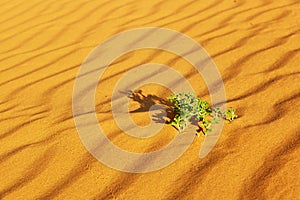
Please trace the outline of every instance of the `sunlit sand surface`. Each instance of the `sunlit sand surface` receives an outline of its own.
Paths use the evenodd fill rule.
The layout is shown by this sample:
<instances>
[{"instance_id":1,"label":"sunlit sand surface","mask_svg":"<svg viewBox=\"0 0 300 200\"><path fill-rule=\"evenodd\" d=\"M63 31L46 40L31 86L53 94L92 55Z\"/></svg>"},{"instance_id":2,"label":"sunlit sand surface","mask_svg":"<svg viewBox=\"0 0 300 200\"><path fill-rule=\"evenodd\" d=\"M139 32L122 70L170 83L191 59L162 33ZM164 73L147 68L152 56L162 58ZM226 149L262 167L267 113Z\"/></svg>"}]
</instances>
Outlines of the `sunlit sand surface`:
<instances>
[{"instance_id":1,"label":"sunlit sand surface","mask_svg":"<svg viewBox=\"0 0 300 200\"><path fill-rule=\"evenodd\" d=\"M49 0L15 1L1 0L0 5L0 87L0 175L0 199L190 199L299 199L300 195L299 155L300 151L300 91L299 87L300 79L300 2L296 0L260 1L231 0L197 1L73 1L67 0L57 1ZM122 31L142 27L163 27L181 32L194 39L206 49L218 67L224 82L229 107L236 108L240 117L231 124L226 124L216 146L203 160L198 156L204 137L195 138L194 142L181 158L162 170L144 174L133 174L120 172L110 168L96 160L85 148L79 138L72 115L72 95L74 82L81 64L93 49L100 43L109 37ZM210 99L206 86L201 77L185 60L167 52L155 50L140 50L123 55L112 64L101 78L97 90L96 107L99 123L111 141L122 148L134 152L149 152L157 150L168 144L177 133L173 127L165 126L159 134L147 140L135 139L123 133L114 122L111 112L110 100L114 86L126 71L141 64L153 62L167 65L177 70L191 82L198 95L209 101ZM155 85L147 85L140 88L145 96L153 95L166 100L171 91L166 88ZM146 125L151 122L147 111L132 112L132 118L138 125ZM139 103L131 99L130 110L139 110Z\"/></svg>"}]
</instances>

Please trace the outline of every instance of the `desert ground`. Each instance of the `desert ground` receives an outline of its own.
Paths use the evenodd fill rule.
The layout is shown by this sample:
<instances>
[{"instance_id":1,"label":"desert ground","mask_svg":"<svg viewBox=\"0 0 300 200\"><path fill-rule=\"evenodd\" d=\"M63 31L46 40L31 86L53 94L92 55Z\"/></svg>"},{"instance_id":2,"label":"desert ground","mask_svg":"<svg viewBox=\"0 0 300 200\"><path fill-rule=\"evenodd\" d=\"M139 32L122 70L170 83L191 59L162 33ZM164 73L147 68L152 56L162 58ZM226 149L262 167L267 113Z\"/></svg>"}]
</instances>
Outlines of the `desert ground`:
<instances>
[{"instance_id":1,"label":"desert ground","mask_svg":"<svg viewBox=\"0 0 300 200\"><path fill-rule=\"evenodd\" d=\"M33 0L29 1L13 0L0 0L0 45L0 175L0 199L141 199L278 199L295 200L300 199L300 163L299 159L300 147L300 84L300 2L296 0L266 0L162 1L121 1L83 0L73 1ZM130 173L118 171L100 162L90 154L81 141L75 125L72 109L72 99L74 83L81 65L93 49L108 38L123 31L145 27L159 27L178 31L197 41L208 53L215 63L222 77L226 91L227 107L236 108L239 118L229 124L225 124L221 135L215 147L206 157L199 159L199 150L206 136L195 137L191 145L180 158L163 169L146 173ZM209 101L210 97L204 80L187 61L171 53L155 49L141 49L120 56L107 69L99 81L95 97L97 118L107 137L112 143L127 151L143 153L155 151L165 146L178 134L175 128L166 124L159 133L149 139L139 139L129 136L120 130L114 120L111 110L112 91L117 83L128 70L145 63L162 63L178 71L190 82L199 97ZM171 93L169 89L156 84L140 85L141 94L136 102L134 98L129 100L132 120L138 125L145 126L151 122L147 108L147 98L155 96L165 101Z\"/></svg>"}]
</instances>

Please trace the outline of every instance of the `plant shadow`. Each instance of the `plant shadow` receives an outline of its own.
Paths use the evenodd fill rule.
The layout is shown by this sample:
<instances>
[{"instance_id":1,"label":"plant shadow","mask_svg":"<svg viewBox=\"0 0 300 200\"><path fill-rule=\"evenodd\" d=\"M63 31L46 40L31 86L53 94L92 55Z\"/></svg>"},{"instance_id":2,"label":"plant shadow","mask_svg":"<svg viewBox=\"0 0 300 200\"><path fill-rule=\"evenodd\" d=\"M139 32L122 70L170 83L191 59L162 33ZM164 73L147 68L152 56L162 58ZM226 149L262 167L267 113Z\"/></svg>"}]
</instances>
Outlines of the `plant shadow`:
<instances>
[{"instance_id":1,"label":"plant shadow","mask_svg":"<svg viewBox=\"0 0 300 200\"><path fill-rule=\"evenodd\" d=\"M147 112L152 108L152 110L159 110L162 111L153 115L152 116L152 120L157 123L163 123L168 124L172 121L176 114L174 111L174 104L173 104L167 100L152 94L146 94L141 90L137 90L133 91L129 90L125 92L124 92L127 96L129 98L135 102L139 102L139 108L138 108L134 110L128 112L130 113ZM154 105L160 105L161 107L153 107L152 106L156 106Z\"/></svg>"},{"instance_id":2,"label":"plant shadow","mask_svg":"<svg viewBox=\"0 0 300 200\"><path fill-rule=\"evenodd\" d=\"M135 102L139 102L139 108L135 109L136 110L129 111L129 113L148 112L150 111L151 107L156 105L160 105L162 107L157 107L153 109L162 111L153 115L152 116L152 120L157 123L161 123L168 124L170 125L171 121L173 121L174 118L177 113L174 111L175 105L169 101L155 95L150 94L146 94L141 90L137 90L133 91L130 90L123 92L120 93L126 94L128 98L129 98ZM191 120L191 124L198 127L197 132L198 133L202 132L204 135L204 130L200 127L197 120L193 118ZM179 131L177 127L173 125L172 126L178 131Z\"/></svg>"}]
</instances>

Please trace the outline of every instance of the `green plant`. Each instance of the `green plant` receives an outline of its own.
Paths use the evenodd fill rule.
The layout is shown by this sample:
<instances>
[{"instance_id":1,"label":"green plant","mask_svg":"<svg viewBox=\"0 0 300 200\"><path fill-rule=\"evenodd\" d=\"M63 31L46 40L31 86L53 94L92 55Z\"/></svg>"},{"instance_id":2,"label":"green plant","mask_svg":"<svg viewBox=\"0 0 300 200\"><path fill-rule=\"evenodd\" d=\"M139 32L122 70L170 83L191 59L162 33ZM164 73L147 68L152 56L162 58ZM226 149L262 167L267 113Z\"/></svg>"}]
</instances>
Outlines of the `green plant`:
<instances>
[{"instance_id":1,"label":"green plant","mask_svg":"<svg viewBox=\"0 0 300 200\"><path fill-rule=\"evenodd\" d=\"M224 116L225 119L231 122L232 121L239 116L235 114L236 110L234 109L229 109L225 111Z\"/></svg>"},{"instance_id":2,"label":"green plant","mask_svg":"<svg viewBox=\"0 0 300 200\"><path fill-rule=\"evenodd\" d=\"M183 131L188 124L192 121L197 121L199 126L204 134L206 134L211 130L210 125L218 123L220 118L223 118L231 122L237 117L234 110L227 109L223 114L219 108L211 108L209 102L205 101L204 102L201 98L197 98L194 93L179 93L170 95L169 100L174 106L173 110L176 114L170 124L174 126L181 132Z\"/></svg>"}]
</instances>

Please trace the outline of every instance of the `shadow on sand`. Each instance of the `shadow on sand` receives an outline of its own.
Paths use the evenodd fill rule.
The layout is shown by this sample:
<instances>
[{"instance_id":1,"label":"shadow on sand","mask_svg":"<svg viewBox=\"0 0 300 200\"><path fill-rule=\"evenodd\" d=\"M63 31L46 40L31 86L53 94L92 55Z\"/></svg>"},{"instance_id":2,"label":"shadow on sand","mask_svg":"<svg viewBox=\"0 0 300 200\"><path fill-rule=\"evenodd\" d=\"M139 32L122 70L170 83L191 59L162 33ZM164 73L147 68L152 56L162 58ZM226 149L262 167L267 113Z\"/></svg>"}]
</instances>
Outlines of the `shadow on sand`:
<instances>
[{"instance_id":1,"label":"shadow on sand","mask_svg":"<svg viewBox=\"0 0 300 200\"><path fill-rule=\"evenodd\" d=\"M133 91L129 90L125 92L122 92L127 95L127 97L131 99L136 102L138 102L140 107L136 109L129 112L130 113L145 112L149 112L150 108L155 105L160 105L163 107L155 110L161 110L161 112L152 116L152 120L157 123L161 123L170 124L170 123L174 118L176 114L175 110L174 112L175 105L167 100L164 99L155 95L149 94L144 94L142 90L137 90ZM195 121L193 118L191 122L194 125L198 126L198 129L197 132L201 132L202 130L198 125L198 121ZM174 126L173 127L178 130L178 128ZM166 110L165 111L164 113L162 109Z\"/></svg>"}]
</instances>

